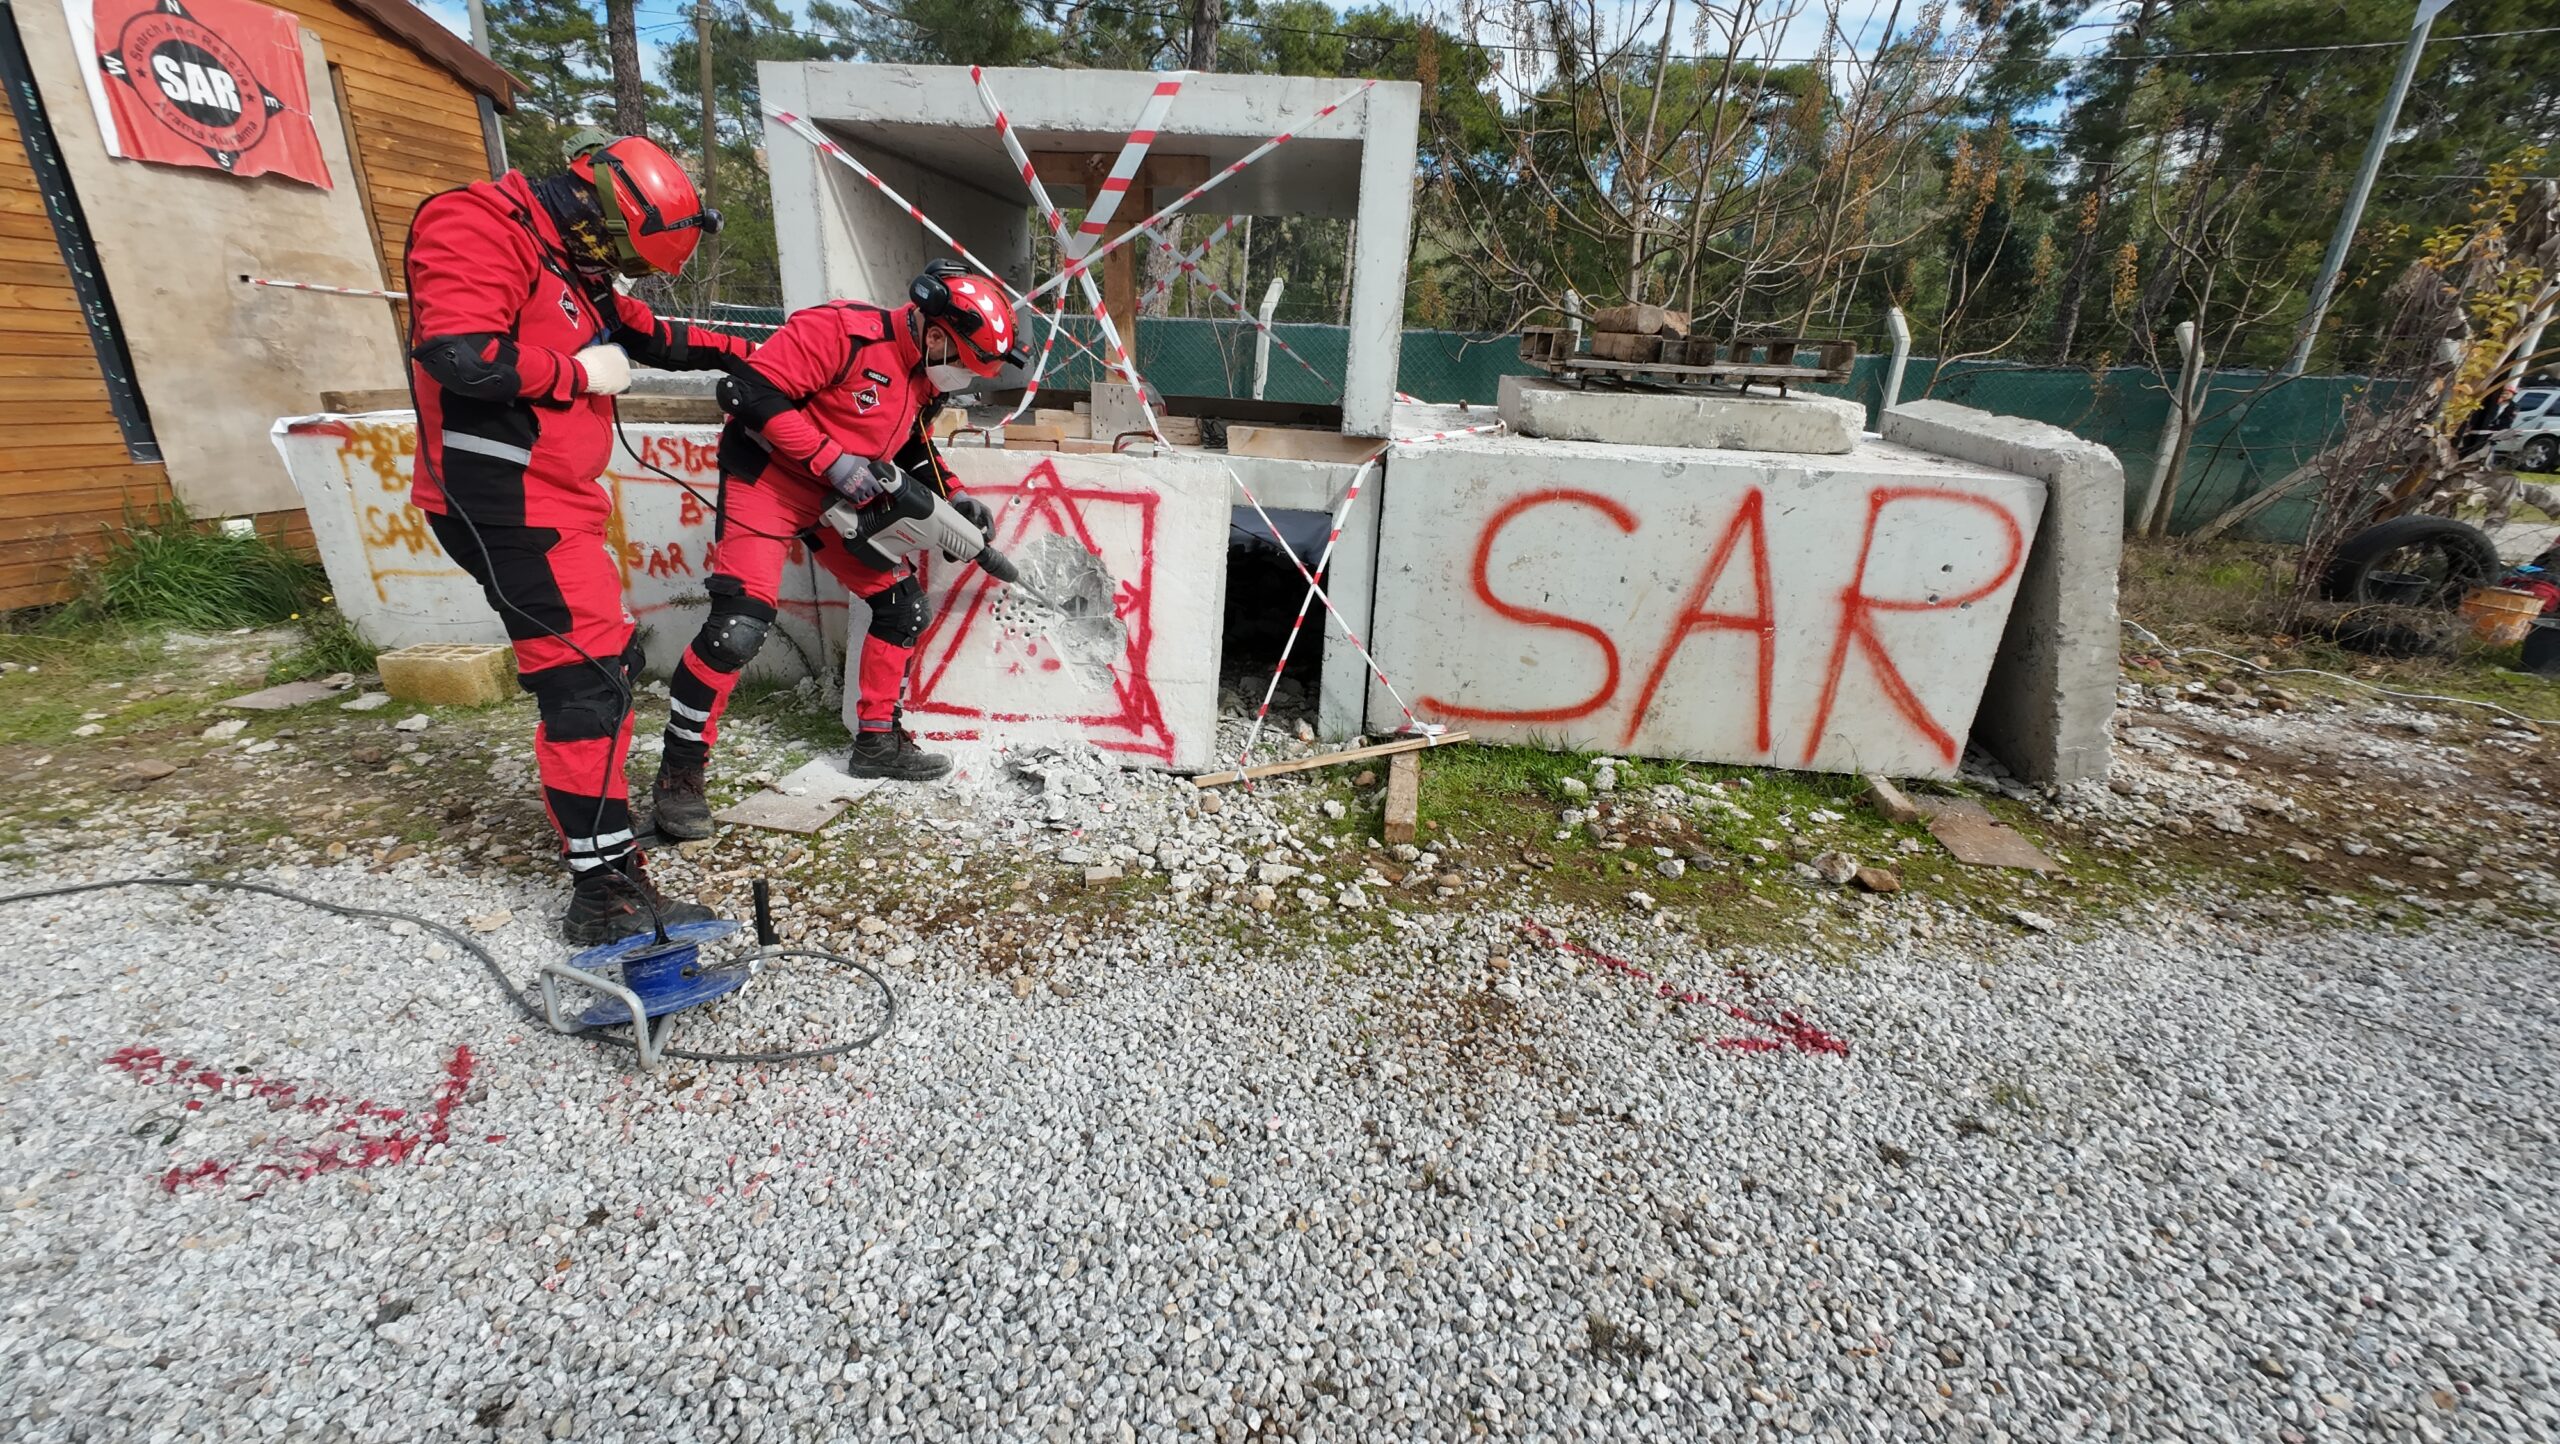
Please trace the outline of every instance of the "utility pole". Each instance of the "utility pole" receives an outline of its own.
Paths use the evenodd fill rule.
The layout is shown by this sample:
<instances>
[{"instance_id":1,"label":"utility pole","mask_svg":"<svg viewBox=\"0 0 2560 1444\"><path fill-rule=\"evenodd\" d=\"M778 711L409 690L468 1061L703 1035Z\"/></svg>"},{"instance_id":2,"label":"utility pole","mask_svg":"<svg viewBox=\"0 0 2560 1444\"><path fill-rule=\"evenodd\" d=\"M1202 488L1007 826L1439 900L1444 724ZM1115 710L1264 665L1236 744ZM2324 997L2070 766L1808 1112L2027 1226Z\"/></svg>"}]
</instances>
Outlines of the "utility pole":
<instances>
[{"instance_id":1,"label":"utility pole","mask_svg":"<svg viewBox=\"0 0 2560 1444\"><path fill-rule=\"evenodd\" d=\"M2434 20L2452 0L2418 0L2415 21L2401 55L2398 68L2373 130L2364 157L2310 293L2309 302L2285 375L2299 375L2307 364L2374 181L2392 134Z\"/></svg>"},{"instance_id":2,"label":"utility pole","mask_svg":"<svg viewBox=\"0 0 2560 1444\"><path fill-rule=\"evenodd\" d=\"M713 11L709 0L696 0L692 14L695 23L699 58L700 110L702 163L699 181L700 203L706 212L714 207L716 165L716 118L712 39ZM707 287L706 304L716 304L717 272L707 256L703 273Z\"/></svg>"},{"instance_id":3,"label":"utility pole","mask_svg":"<svg viewBox=\"0 0 2560 1444\"><path fill-rule=\"evenodd\" d=\"M499 127L493 101L486 94L475 96L489 172L493 178L503 174L507 168L503 135ZM471 46L486 58L491 55L491 47L484 0L467 0Z\"/></svg>"}]
</instances>

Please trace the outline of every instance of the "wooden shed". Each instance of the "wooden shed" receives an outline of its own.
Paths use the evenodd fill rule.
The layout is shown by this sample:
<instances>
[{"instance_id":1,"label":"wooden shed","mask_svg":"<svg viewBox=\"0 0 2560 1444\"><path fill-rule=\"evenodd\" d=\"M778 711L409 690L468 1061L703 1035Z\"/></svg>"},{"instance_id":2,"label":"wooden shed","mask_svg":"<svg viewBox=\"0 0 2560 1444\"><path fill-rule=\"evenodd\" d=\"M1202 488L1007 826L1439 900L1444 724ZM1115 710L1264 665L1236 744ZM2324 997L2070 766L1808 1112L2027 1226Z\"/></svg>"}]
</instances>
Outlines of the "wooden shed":
<instances>
[{"instance_id":1,"label":"wooden shed","mask_svg":"<svg viewBox=\"0 0 2560 1444\"><path fill-rule=\"evenodd\" d=\"M400 324L385 302L250 289L238 279L254 267L331 285L395 289L410 216L427 196L492 174L481 107L512 108L515 81L408 0L268 0L300 23L314 126L330 159L332 190L156 165L110 155L83 92L82 60L56 3L0 4L0 76L11 102L0 114L0 611L57 602L74 592L78 562L127 516L181 501L198 517L249 516L263 530L306 544L309 530L265 436L276 416L318 409L321 390L397 382Z\"/></svg>"}]
</instances>

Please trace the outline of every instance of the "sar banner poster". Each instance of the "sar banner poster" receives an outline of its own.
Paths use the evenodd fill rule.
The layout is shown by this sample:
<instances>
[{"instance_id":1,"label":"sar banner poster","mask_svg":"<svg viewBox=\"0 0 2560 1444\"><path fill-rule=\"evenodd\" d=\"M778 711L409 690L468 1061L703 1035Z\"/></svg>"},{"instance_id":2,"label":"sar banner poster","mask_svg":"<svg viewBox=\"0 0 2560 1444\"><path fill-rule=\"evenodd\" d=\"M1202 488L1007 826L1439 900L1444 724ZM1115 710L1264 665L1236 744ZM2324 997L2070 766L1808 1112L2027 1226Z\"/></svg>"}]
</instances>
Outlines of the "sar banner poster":
<instances>
[{"instance_id":1,"label":"sar banner poster","mask_svg":"<svg viewBox=\"0 0 2560 1444\"><path fill-rule=\"evenodd\" d=\"M276 174L328 190L332 184L311 116L298 21L291 13L245 0L64 0L73 31L83 46L88 86L111 154L161 164L214 168L242 177Z\"/></svg>"}]
</instances>

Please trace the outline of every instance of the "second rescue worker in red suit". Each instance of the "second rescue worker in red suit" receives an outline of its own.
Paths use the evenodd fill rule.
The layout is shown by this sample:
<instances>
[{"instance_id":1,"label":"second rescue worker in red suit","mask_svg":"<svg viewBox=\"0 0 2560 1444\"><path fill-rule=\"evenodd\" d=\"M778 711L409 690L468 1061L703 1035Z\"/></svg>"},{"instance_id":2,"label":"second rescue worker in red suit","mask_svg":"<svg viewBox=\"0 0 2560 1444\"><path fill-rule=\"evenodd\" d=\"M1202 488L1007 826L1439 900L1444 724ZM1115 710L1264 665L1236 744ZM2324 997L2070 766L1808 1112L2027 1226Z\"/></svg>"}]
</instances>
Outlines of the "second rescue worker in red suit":
<instances>
[{"instance_id":1,"label":"second rescue worker in red suit","mask_svg":"<svg viewBox=\"0 0 2560 1444\"><path fill-rule=\"evenodd\" d=\"M709 579L710 613L670 680L670 711L662 762L653 790L653 822L663 836L690 839L710 834L704 773L719 721L740 674L771 628L788 545L795 538L814 548L819 563L869 606L870 622L853 669L859 725L847 768L855 776L927 781L950 770L948 758L921 751L899 723L898 703L910 661L928 619L928 605L910 564L884 570L848 553L844 537L819 519L839 499L870 508L902 485L938 489L967 523L988 532L993 520L983 504L961 494L933 450L925 428L942 399L1023 360L1015 351L1013 309L992 282L938 260L911 284L908 304L894 309L841 300L797 311L719 386L728 419L720 443L721 505Z\"/></svg>"},{"instance_id":2,"label":"second rescue worker in red suit","mask_svg":"<svg viewBox=\"0 0 2560 1444\"><path fill-rule=\"evenodd\" d=\"M704 907L658 895L636 850L623 767L631 736L631 687L642 659L605 529L612 497L600 480L613 446L611 399L630 385L629 356L663 369L714 369L737 365L751 347L737 339L655 316L647 305L616 291L614 277L679 272L703 236L719 228L679 164L646 138L592 136L562 175L531 179L516 171L428 198L413 218L406 255L419 443L412 495L446 553L478 582L514 644L521 686L537 699L535 753L545 807L559 834L574 888L562 932L586 945L711 915Z\"/></svg>"}]
</instances>

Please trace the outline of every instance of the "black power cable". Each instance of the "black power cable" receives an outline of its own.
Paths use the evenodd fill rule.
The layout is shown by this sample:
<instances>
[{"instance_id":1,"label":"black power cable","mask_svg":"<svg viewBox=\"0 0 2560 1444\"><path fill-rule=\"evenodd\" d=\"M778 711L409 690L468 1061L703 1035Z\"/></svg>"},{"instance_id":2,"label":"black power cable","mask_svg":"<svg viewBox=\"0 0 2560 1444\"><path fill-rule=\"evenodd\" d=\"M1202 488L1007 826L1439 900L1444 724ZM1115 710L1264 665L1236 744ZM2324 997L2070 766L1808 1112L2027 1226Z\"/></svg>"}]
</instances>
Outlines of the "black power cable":
<instances>
[{"instance_id":1,"label":"black power cable","mask_svg":"<svg viewBox=\"0 0 2560 1444\"><path fill-rule=\"evenodd\" d=\"M550 1030L541 1008L513 983L496 957L474 938L446 924L417 914L335 903L270 884L234 879L145 876L78 883L0 894L0 906L129 887L202 888L253 893L279 898L352 919L408 923L446 938L475 957L525 1022ZM884 977L867 963L820 949L767 946L752 955L755 959L808 958L840 964L863 974L880 991L884 1014L878 1026L858 1039L811 1048L762 1052L722 1052L661 1048L661 1057L697 1062L755 1065L810 1060L840 1055L872 1044L885 1035L897 1016L895 994ZM618 1035L584 1031L570 1035L598 1045L637 1050L634 1038Z\"/></svg>"}]
</instances>

